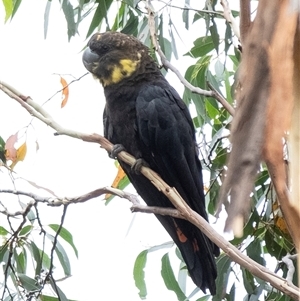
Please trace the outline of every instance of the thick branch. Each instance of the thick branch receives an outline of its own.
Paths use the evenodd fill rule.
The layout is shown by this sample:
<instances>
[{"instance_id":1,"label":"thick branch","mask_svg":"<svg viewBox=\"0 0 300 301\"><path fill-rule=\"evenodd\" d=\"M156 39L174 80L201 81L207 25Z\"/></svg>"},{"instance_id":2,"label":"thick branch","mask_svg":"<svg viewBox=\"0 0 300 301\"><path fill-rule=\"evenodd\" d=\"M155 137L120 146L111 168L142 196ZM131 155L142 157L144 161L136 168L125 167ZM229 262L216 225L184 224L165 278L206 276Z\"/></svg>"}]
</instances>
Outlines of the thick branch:
<instances>
[{"instance_id":1,"label":"thick branch","mask_svg":"<svg viewBox=\"0 0 300 301\"><path fill-rule=\"evenodd\" d=\"M250 0L240 0L240 40L243 46L243 44L249 31L251 24L251 17Z\"/></svg>"}]
</instances>

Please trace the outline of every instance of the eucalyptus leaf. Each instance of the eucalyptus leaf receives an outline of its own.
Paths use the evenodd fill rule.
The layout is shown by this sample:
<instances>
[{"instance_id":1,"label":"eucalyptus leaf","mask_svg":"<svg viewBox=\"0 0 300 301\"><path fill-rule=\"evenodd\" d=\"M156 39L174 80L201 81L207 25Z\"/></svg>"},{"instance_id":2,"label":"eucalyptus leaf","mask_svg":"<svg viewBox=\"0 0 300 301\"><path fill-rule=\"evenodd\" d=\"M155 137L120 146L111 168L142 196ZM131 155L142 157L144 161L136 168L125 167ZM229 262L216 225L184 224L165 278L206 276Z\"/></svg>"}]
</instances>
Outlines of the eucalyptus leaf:
<instances>
[{"instance_id":1,"label":"eucalyptus leaf","mask_svg":"<svg viewBox=\"0 0 300 301\"><path fill-rule=\"evenodd\" d=\"M56 232L60 229L59 236L65 240L73 249L77 258L78 258L78 251L74 243L72 234L65 228L63 227L60 228L60 225L56 224L49 224L48 226L53 230Z\"/></svg>"},{"instance_id":2,"label":"eucalyptus leaf","mask_svg":"<svg viewBox=\"0 0 300 301\"><path fill-rule=\"evenodd\" d=\"M134 266L133 273L135 284L139 291L139 295L141 299L146 299L147 293L147 289L145 279L145 274L144 270L147 260L147 258L148 250L144 250L138 255L135 261Z\"/></svg>"},{"instance_id":3,"label":"eucalyptus leaf","mask_svg":"<svg viewBox=\"0 0 300 301\"><path fill-rule=\"evenodd\" d=\"M174 275L173 269L172 269L169 258L169 254L167 252L162 258L161 263L162 261L161 270L161 274L165 284L167 288L175 293L179 301L184 301L186 298L185 294L184 294L180 288L176 279Z\"/></svg>"}]
</instances>

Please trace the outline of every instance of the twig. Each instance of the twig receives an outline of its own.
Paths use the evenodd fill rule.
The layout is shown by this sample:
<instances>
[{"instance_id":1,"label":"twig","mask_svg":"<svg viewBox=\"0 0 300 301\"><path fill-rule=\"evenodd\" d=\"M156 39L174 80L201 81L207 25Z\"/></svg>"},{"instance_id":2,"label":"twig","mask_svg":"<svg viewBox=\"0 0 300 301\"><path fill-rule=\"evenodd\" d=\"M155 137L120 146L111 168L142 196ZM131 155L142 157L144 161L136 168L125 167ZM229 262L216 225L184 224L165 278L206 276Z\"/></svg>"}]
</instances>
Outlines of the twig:
<instances>
[{"instance_id":1,"label":"twig","mask_svg":"<svg viewBox=\"0 0 300 301\"><path fill-rule=\"evenodd\" d=\"M296 260L298 255L299 254L290 255L292 254L288 254L282 258L282 263L283 261L286 265L288 269L287 275L286 277L287 281L292 282L295 271L295 267L293 263L293 260Z\"/></svg>"},{"instance_id":2,"label":"twig","mask_svg":"<svg viewBox=\"0 0 300 301\"><path fill-rule=\"evenodd\" d=\"M162 63L165 68L170 70L175 73L178 78L185 87L189 89L192 93L196 93L197 94L215 98L215 99L223 105L226 110L229 108L230 112L228 112L232 115L234 111L234 110L231 106L220 94L215 92L215 91L204 90L198 87L193 86L193 85L186 80L181 74L178 69L169 62L162 51L157 41L157 38L155 26L155 22L154 17L155 17L155 13L151 8L151 1L147 0L148 17L148 21L151 39L156 51L160 57ZM228 103L225 106L224 105L224 103Z\"/></svg>"},{"instance_id":3,"label":"twig","mask_svg":"<svg viewBox=\"0 0 300 301\"><path fill-rule=\"evenodd\" d=\"M231 116L233 116L235 112L234 108L230 105L216 89L208 82L207 83L207 84L212 91L213 92L213 96L228 112Z\"/></svg>"},{"instance_id":4,"label":"twig","mask_svg":"<svg viewBox=\"0 0 300 301\"><path fill-rule=\"evenodd\" d=\"M76 82L80 80L84 77L90 73L88 72L86 72L86 73L77 78L74 79L65 86L64 87L57 91L43 103L43 105L50 101L53 97L59 93L61 93L64 89L68 87L75 82ZM57 75L62 76L59 74L55 73L53 74Z\"/></svg>"},{"instance_id":5,"label":"twig","mask_svg":"<svg viewBox=\"0 0 300 301\"><path fill-rule=\"evenodd\" d=\"M29 192L16 190L6 189L0 190L0 193L7 193L26 196L31 198L35 201L29 203L30 207L34 206L36 207L38 203L44 203L51 207L55 207L64 206L72 204L83 203L89 200L100 196L106 194L112 194L121 198L124 198L128 200L132 203L131 211L134 212L153 213L151 214L167 215L178 218L183 218L183 217L178 210L171 208L164 208L152 206L151 207L140 204L137 196L129 193L122 190L110 187L103 187L87 193L80 196L74 197L65 197L61 198L45 197ZM27 206L21 211L8 212L6 208L0 211L0 213L4 214L8 216L13 217L24 214L28 211ZM42 227L38 218L41 229ZM43 228L41 232L45 232Z\"/></svg>"},{"instance_id":6,"label":"twig","mask_svg":"<svg viewBox=\"0 0 300 301\"><path fill-rule=\"evenodd\" d=\"M61 301L60 295L55 281L52 275L54 265L53 264L54 256L54 252L57 244L57 240L60 232L62 228L65 218L67 210L68 205L64 205L62 217L61 215L61 221L54 237L53 244L51 251L50 260L50 265L49 270L45 279L44 284L49 280L51 281L52 278L53 285L59 301Z\"/></svg>"},{"instance_id":7,"label":"twig","mask_svg":"<svg viewBox=\"0 0 300 301\"><path fill-rule=\"evenodd\" d=\"M194 11L198 13L202 13L214 15L223 16L223 13L216 11L211 10L207 10L193 9L195 8L184 6L186 7L175 6L177 5L170 4L170 2L167 3L167 2L160 0L157 1L163 3L166 5L166 6L182 10L189 10Z\"/></svg>"},{"instance_id":8,"label":"twig","mask_svg":"<svg viewBox=\"0 0 300 301\"><path fill-rule=\"evenodd\" d=\"M240 32L239 27L236 21L231 12L231 10L229 6L229 4L227 0L220 0L221 4L223 7L224 11L223 16L224 14L224 17L230 25L232 29L232 30L236 37L240 40Z\"/></svg>"}]
</instances>

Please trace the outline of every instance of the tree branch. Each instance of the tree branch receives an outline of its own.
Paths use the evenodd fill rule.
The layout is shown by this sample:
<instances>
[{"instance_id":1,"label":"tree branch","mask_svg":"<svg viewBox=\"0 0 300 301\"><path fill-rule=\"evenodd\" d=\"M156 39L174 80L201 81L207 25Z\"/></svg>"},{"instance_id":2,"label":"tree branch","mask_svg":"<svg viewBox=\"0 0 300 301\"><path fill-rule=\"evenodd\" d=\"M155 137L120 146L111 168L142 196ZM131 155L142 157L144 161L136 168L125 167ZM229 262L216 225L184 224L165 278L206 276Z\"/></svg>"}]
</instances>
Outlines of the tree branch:
<instances>
[{"instance_id":1,"label":"tree branch","mask_svg":"<svg viewBox=\"0 0 300 301\"><path fill-rule=\"evenodd\" d=\"M286 265L288 269L287 276L286 278L288 282L292 282L295 271L295 267L293 263L293 260L296 260L298 256L298 254L292 254L294 255L288 254L282 258L282 263L283 261Z\"/></svg>"},{"instance_id":2,"label":"tree branch","mask_svg":"<svg viewBox=\"0 0 300 301\"><path fill-rule=\"evenodd\" d=\"M215 90L211 91L202 89L194 86L185 79L181 74L178 69L169 62L162 51L157 41L157 36L155 26L155 22L154 18L156 13L151 9L151 1L147 0L148 17L148 21L151 39L154 46L160 58L163 65L167 70L169 69L174 72L183 85L187 88L193 93L206 96L215 98L218 102L222 104L222 105L232 116L234 112L234 108L217 92Z\"/></svg>"},{"instance_id":3,"label":"tree branch","mask_svg":"<svg viewBox=\"0 0 300 301\"><path fill-rule=\"evenodd\" d=\"M192 223L196 226L209 238L218 246L233 260L250 271L256 276L268 282L273 286L296 300L300 298L300 294L298 290L293 284L288 282L271 271L255 262L241 252L235 247L225 240L223 236L217 233L209 224L209 223L198 214L190 209L189 207L179 194L176 189L171 187L161 179L159 175L144 165L141 169L141 173L152 182L154 186L168 198L178 211L178 216L176 210L169 214L175 214L175 217L184 218ZM89 142L99 143L106 151L111 151L113 146L110 142L103 137L97 134L86 134L64 129L62 126L55 122L51 116L37 105L33 101L30 97L25 97L20 93L11 93L12 97L22 104L24 102L23 106L28 112L33 111L38 118L56 130L58 135L66 135ZM26 195L34 199L47 203L52 206L67 205L72 199L73 203L84 202L93 197L106 193L116 194L116 195L127 198L132 202L132 196L128 197L127 193L107 187L95 190L87 194L73 198L43 198L31 193L23 192L19 192L12 190L1 190L0 192L12 193ZM135 164L136 160L134 157L126 152L123 151L118 154L118 159L131 166ZM154 214L167 214L164 208L154 208ZM6 88L9 86L1 84L0 89ZM7 89L11 92L13 89ZM149 212L150 208L145 210ZM141 208L140 205L136 208ZM159 209L163 209L161 212ZM43 118L38 117L43 116Z\"/></svg>"},{"instance_id":4,"label":"tree branch","mask_svg":"<svg viewBox=\"0 0 300 301\"><path fill-rule=\"evenodd\" d=\"M224 17L230 25L232 29L233 32L240 41L240 38L241 40L239 27L236 21L231 12L231 10L229 6L229 4L227 0L221 0L220 2L223 7L224 11L223 15Z\"/></svg>"},{"instance_id":5,"label":"tree branch","mask_svg":"<svg viewBox=\"0 0 300 301\"><path fill-rule=\"evenodd\" d=\"M148 178L151 178L153 184L166 195L177 209L169 208L151 207L140 205L137 200L136 196L114 188L108 187L101 188L80 196L69 198L57 198L53 199L48 197L42 197L35 194L22 191L8 190L0 190L0 193L11 193L23 195L33 198L35 201L31 202L30 206L36 202L41 202L46 203L50 206L66 206L71 204L80 203L107 193L113 194L127 199L134 204L131 209L134 212L155 213L153 214L169 215L178 218L182 218L187 220L192 223L197 227L210 239L224 251L232 260L249 270L254 275L268 282L274 287L296 300L300 297L299 289L289 281L277 275L263 266L254 261L244 254L234 246L225 240L224 237L216 232L207 221L198 214L189 208L189 207L179 194L176 189L168 186L156 173L153 179L151 175L152 170L149 170ZM143 167L144 171L142 171L143 174L147 174L149 168Z\"/></svg>"},{"instance_id":6,"label":"tree branch","mask_svg":"<svg viewBox=\"0 0 300 301\"><path fill-rule=\"evenodd\" d=\"M250 8L251 8L250 4L250 0L240 0L240 40L242 44L242 46L244 42L250 29L251 23L251 12Z\"/></svg>"}]
</instances>

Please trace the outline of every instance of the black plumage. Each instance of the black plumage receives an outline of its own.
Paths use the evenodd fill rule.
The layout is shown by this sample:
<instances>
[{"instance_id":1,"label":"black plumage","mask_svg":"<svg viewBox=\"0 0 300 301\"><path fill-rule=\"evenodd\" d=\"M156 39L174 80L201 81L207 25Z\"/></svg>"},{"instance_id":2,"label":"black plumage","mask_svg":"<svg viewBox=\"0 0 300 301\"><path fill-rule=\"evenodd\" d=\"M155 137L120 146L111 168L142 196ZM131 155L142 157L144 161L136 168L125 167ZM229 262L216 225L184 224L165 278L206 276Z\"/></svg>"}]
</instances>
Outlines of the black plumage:
<instances>
[{"instance_id":1,"label":"black plumage","mask_svg":"<svg viewBox=\"0 0 300 301\"><path fill-rule=\"evenodd\" d=\"M113 143L123 145L126 150L138 159L142 159L155 171L159 174L168 185L175 187L191 208L207 220L203 187L201 164L199 160L193 125L188 109L176 91L166 80L149 54L148 48L135 38L121 33L107 32L93 35L83 56L84 65L103 84L106 101L104 116L105 137ZM156 215L179 248L192 278L196 285L204 291L208 288L213 295L216 291L215 280L217 275L214 255L219 256L219 249L198 229L187 221L166 216ZM144 176L139 174L124 163L119 162L139 194L149 206L173 207L170 201L149 182Z\"/></svg>"}]
</instances>

